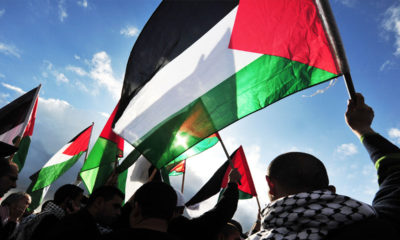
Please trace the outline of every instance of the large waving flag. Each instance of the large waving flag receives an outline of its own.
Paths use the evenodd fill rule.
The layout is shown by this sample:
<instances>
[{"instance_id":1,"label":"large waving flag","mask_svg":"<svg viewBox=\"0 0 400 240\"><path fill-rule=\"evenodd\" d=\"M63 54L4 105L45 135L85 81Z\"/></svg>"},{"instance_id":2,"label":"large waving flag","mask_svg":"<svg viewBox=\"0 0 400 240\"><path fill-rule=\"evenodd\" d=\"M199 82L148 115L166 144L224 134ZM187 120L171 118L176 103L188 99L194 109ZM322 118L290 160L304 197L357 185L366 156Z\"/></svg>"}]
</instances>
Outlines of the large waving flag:
<instances>
[{"instance_id":1,"label":"large waving flag","mask_svg":"<svg viewBox=\"0 0 400 240\"><path fill-rule=\"evenodd\" d=\"M36 181L33 186L32 189L33 192L46 187L53 183L57 179L62 175L77 162L84 152L88 151L88 146L91 134L93 128L93 124L92 124L76 136L59 150L43 167L39 172Z\"/></svg>"},{"instance_id":2,"label":"large waving flag","mask_svg":"<svg viewBox=\"0 0 400 240\"><path fill-rule=\"evenodd\" d=\"M7 105L0 109L0 141L4 142L11 145L18 145L19 149L14 155L12 160L18 165L20 172L24 164L30 144L30 136L32 136L36 114L36 112L39 92L42 85L35 88L16 99Z\"/></svg>"},{"instance_id":3,"label":"large waving flag","mask_svg":"<svg viewBox=\"0 0 400 240\"><path fill-rule=\"evenodd\" d=\"M96 188L106 183L107 180L113 171L115 166L116 161L123 156L124 141L121 137L114 133L111 127L115 115L118 108L118 103L117 105L109 118L100 135L84 164L81 170L80 175L81 178L89 192L90 193Z\"/></svg>"},{"instance_id":4,"label":"large waving flag","mask_svg":"<svg viewBox=\"0 0 400 240\"><path fill-rule=\"evenodd\" d=\"M119 109L115 121L114 131L129 142L159 169L207 136L252 113L296 92L336 77L342 74L341 60L334 51L340 47L326 31L330 29L329 19L319 7L320 0L265 0L261 1L243 0L229 0L225 1L163 1L146 24L132 50L127 66Z\"/></svg>"},{"instance_id":5,"label":"large waving flag","mask_svg":"<svg viewBox=\"0 0 400 240\"><path fill-rule=\"evenodd\" d=\"M229 174L231 170L230 164L227 160L214 174L204 186L184 205L188 206L192 206L205 200L206 200L219 192L221 189L225 189L227 186ZM244 152L241 146L231 155L231 159L234 167L238 170L242 177L240 181L240 185L238 186L239 192L239 199L248 199L258 195L257 194L252 177L247 162Z\"/></svg>"}]
</instances>

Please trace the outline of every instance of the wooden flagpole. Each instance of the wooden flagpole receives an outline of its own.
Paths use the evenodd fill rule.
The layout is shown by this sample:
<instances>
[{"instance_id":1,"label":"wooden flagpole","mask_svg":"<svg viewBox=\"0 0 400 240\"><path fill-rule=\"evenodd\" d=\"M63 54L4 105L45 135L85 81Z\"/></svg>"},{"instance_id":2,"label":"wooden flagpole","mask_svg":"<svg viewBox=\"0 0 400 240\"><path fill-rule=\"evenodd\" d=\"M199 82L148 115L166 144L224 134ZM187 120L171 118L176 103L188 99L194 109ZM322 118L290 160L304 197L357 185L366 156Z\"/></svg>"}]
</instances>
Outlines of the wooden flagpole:
<instances>
[{"instance_id":1,"label":"wooden flagpole","mask_svg":"<svg viewBox=\"0 0 400 240\"><path fill-rule=\"evenodd\" d=\"M184 170L182 178L181 192L183 195L184 189L184 183L185 179L186 167L186 160L182 160L185 161L184 164Z\"/></svg>"},{"instance_id":2,"label":"wooden flagpole","mask_svg":"<svg viewBox=\"0 0 400 240\"><path fill-rule=\"evenodd\" d=\"M344 75L343 76L345 83L350 99L354 100L356 99L355 90L350 71L349 65L347 59L342 41L340 35L333 13L330 6L329 1L323 0L316 0L316 5L317 5L324 28L327 33L327 35L331 48L335 54L336 66Z\"/></svg>"},{"instance_id":3,"label":"wooden flagpole","mask_svg":"<svg viewBox=\"0 0 400 240\"><path fill-rule=\"evenodd\" d=\"M231 158L227 151L227 150L222 140L222 139L218 133L218 137L221 143L221 145L229 161L229 163L232 169L236 169L235 168L234 166ZM259 214L261 214L261 207L258 197L258 195L254 196L256 197L257 205L258 203ZM238 184L241 185L240 181Z\"/></svg>"}]
</instances>

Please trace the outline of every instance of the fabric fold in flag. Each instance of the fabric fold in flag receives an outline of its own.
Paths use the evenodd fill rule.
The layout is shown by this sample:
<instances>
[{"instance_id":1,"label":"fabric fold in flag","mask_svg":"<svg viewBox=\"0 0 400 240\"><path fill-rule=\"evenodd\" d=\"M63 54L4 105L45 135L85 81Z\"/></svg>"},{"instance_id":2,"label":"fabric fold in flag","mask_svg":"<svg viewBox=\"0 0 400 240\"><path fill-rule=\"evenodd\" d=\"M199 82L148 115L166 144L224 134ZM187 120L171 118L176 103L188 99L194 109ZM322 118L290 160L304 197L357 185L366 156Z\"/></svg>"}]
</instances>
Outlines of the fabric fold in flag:
<instances>
[{"instance_id":1,"label":"fabric fold in flag","mask_svg":"<svg viewBox=\"0 0 400 240\"><path fill-rule=\"evenodd\" d=\"M110 116L99 137L95 143L80 171L80 176L90 194L96 188L105 184L107 180L112 173L119 158L123 157L124 144L124 140L119 136L112 131L111 125L113 121L116 112L118 108L118 103Z\"/></svg>"},{"instance_id":2,"label":"fabric fold in flag","mask_svg":"<svg viewBox=\"0 0 400 240\"><path fill-rule=\"evenodd\" d=\"M211 197L220 192L221 188L224 189L227 187L229 174L231 170L228 159L214 174L200 190L185 204L187 207L192 206L206 200ZM230 156L234 167L238 170L242 177L240 183L238 187L239 191L239 199L248 199L253 197L257 195L252 177L247 162L244 152L241 146Z\"/></svg>"},{"instance_id":3,"label":"fabric fold in flag","mask_svg":"<svg viewBox=\"0 0 400 240\"><path fill-rule=\"evenodd\" d=\"M39 86L26 93L0 109L0 141L8 144L18 146L18 151L13 156L12 161L16 163L21 171L24 165L29 148L33 132L39 93L41 86L40 84Z\"/></svg>"},{"instance_id":4,"label":"fabric fold in flag","mask_svg":"<svg viewBox=\"0 0 400 240\"><path fill-rule=\"evenodd\" d=\"M313 0L267 0L259 1L244 0L240 1L163 1L149 20L134 45L127 65L120 105L115 120L114 131L130 143L159 169L207 137L240 119L281 99L297 92L341 75L342 71L336 61L337 57L332 49L334 44L327 35L321 13Z\"/></svg>"},{"instance_id":5,"label":"fabric fold in flag","mask_svg":"<svg viewBox=\"0 0 400 240\"><path fill-rule=\"evenodd\" d=\"M37 179L32 188L32 192L42 189L50 185L62 175L76 163L82 155L83 153L87 151L93 125L91 125L84 130L76 136L59 150L42 168L39 172Z\"/></svg>"}]
</instances>

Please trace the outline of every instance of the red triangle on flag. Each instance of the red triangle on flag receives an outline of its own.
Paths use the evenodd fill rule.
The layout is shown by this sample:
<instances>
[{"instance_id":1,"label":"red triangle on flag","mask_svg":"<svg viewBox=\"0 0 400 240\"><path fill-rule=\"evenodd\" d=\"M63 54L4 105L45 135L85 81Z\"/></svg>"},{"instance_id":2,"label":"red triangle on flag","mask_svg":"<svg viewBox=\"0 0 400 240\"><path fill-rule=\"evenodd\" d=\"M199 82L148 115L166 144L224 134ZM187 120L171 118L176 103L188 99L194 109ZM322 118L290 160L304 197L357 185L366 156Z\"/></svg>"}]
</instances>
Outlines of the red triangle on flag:
<instances>
[{"instance_id":1,"label":"red triangle on flag","mask_svg":"<svg viewBox=\"0 0 400 240\"><path fill-rule=\"evenodd\" d=\"M242 146L240 146L233 155L232 161L235 168L238 170L242 177L240 181L241 183L238 187L239 190L245 193L249 194L253 196L257 196L257 194L251 174L247 162ZM231 166L228 166L227 170L225 173L221 186L222 188L226 188L228 183L228 177L231 170Z\"/></svg>"}]
</instances>

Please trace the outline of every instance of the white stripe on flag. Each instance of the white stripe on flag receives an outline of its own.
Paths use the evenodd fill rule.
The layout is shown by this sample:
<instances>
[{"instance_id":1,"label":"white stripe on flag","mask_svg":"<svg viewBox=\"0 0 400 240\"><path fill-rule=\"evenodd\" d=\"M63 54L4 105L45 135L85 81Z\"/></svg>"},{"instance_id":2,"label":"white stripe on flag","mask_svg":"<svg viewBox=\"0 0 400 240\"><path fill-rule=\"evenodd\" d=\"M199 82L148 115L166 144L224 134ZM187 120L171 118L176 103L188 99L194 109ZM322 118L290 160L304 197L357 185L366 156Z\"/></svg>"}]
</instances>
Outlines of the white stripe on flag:
<instances>
[{"instance_id":1,"label":"white stripe on flag","mask_svg":"<svg viewBox=\"0 0 400 240\"><path fill-rule=\"evenodd\" d=\"M116 124L114 130L117 134L122 135L128 142L133 143L143 136L158 124L180 110L193 101L206 93L241 69L261 56L260 54L228 49L232 30L236 16L237 8L235 8L200 39L158 72L140 91L130 102L123 114Z\"/></svg>"},{"instance_id":2,"label":"white stripe on flag","mask_svg":"<svg viewBox=\"0 0 400 240\"><path fill-rule=\"evenodd\" d=\"M137 161L130 167L129 166L126 180L125 195L125 202L127 202L133 195L136 191L138 189L145 183L149 180L149 175L148 171L151 166L151 164L142 154Z\"/></svg>"},{"instance_id":3,"label":"white stripe on flag","mask_svg":"<svg viewBox=\"0 0 400 240\"><path fill-rule=\"evenodd\" d=\"M70 143L69 143L64 146L54 155L53 156L43 167L43 168L59 164L64 162L72 158L74 156L63 154L63 152L72 144Z\"/></svg>"},{"instance_id":4,"label":"white stripe on flag","mask_svg":"<svg viewBox=\"0 0 400 240\"><path fill-rule=\"evenodd\" d=\"M20 124L11 129L6 132L5 132L1 135L0 136L0 141L1 141L14 146L14 145L13 141L16 136L22 132L22 128L24 127L24 122Z\"/></svg>"}]
</instances>

